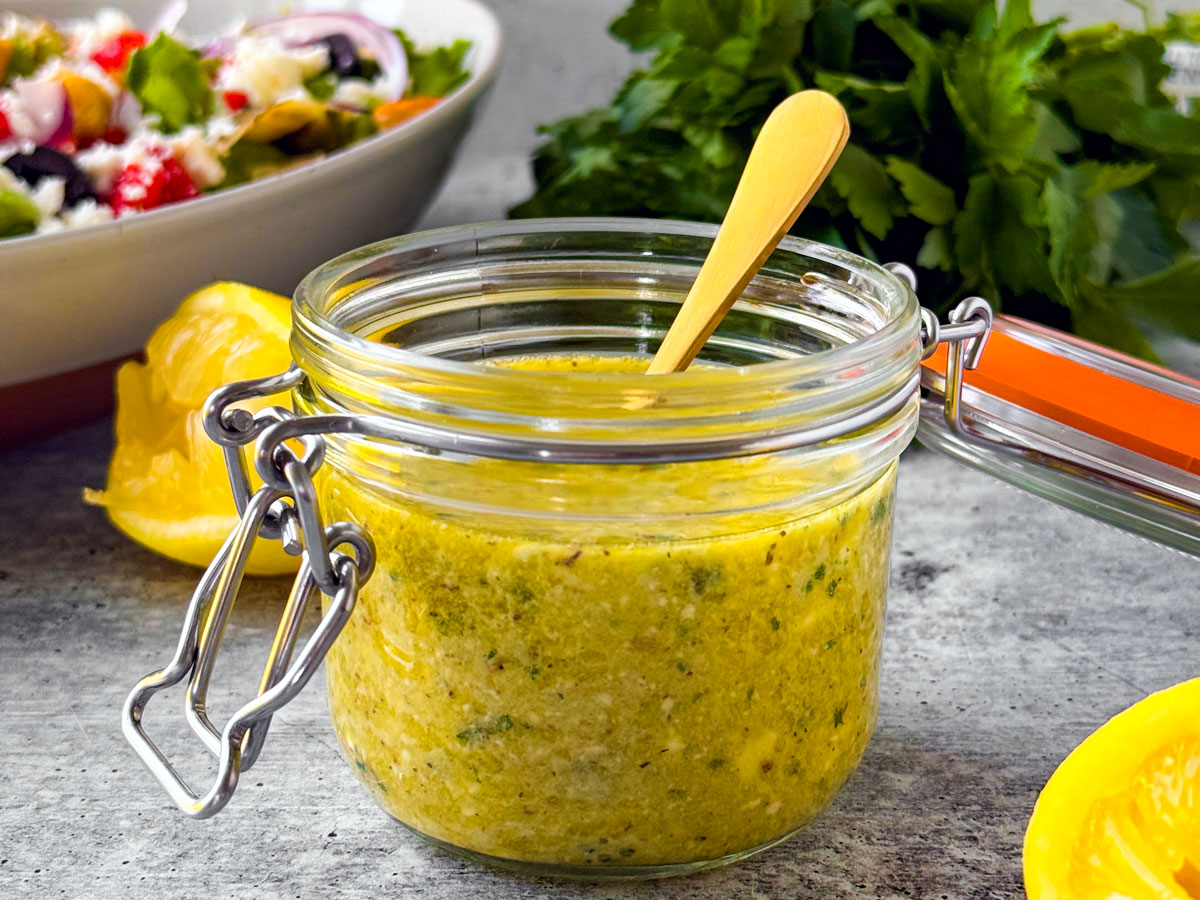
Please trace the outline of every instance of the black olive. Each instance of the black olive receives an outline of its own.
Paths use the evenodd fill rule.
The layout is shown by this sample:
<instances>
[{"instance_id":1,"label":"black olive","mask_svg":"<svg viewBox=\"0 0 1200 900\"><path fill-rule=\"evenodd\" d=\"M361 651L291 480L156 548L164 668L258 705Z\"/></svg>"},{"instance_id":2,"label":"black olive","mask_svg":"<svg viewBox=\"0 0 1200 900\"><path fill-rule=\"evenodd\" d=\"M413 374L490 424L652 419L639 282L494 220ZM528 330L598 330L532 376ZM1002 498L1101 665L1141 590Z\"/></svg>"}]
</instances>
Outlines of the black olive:
<instances>
[{"instance_id":1,"label":"black olive","mask_svg":"<svg viewBox=\"0 0 1200 900\"><path fill-rule=\"evenodd\" d=\"M31 151L24 153L19 152L12 155L3 163L14 175L32 186L37 186L45 177L59 177L65 180L64 199L64 207L71 207L85 199L97 199L87 177L68 156L48 147L37 147Z\"/></svg>"},{"instance_id":2,"label":"black olive","mask_svg":"<svg viewBox=\"0 0 1200 900\"><path fill-rule=\"evenodd\" d=\"M340 33L335 33L320 39L317 43L325 45L328 49L331 63L330 69L339 77L361 77L363 72L362 62L353 43L347 35Z\"/></svg>"}]
</instances>

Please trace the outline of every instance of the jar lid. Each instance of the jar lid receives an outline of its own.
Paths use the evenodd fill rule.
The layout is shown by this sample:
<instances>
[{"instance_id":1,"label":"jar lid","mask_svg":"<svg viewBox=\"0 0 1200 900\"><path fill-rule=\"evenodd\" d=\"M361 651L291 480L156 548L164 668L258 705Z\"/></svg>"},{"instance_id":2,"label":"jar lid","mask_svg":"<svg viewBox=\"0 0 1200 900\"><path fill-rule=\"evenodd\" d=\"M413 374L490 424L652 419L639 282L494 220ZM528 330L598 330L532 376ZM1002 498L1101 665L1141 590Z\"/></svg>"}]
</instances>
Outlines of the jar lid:
<instances>
[{"instance_id":1,"label":"jar lid","mask_svg":"<svg viewBox=\"0 0 1200 900\"><path fill-rule=\"evenodd\" d=\"M1200 555L1200 381L1030 322L1004 315L996 316L973 368L963 365L962 349L941 345L921 366L922 397L918 441L1031 492L1111 524L1191 554Z\"/></svg>"}]
</instances>

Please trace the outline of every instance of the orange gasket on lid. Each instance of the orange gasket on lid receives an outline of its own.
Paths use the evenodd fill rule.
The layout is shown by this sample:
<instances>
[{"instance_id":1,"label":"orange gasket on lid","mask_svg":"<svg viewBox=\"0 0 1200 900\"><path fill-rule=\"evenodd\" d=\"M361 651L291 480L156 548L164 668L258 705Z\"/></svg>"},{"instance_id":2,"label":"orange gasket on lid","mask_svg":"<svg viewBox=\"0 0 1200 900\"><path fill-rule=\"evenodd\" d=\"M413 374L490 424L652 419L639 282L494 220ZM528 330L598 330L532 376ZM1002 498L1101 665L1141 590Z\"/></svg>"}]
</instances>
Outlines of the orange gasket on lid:
<instances>
[{"instance_id":1,"label":"orange gasket on lid","mask_svg":"<svg viewBox=\"0 0 1200 900\"><path fill-rule=\"evenodd\" d=\"M965 384L1091 435L1184 470L1200 475L1200 405L1115 376L1080 362L1031 345L1001 331L993 329L977 369L965 372ZM942 344L924 365L940 373L946 372L947 348Z\"/></svg>"}]
</instances>

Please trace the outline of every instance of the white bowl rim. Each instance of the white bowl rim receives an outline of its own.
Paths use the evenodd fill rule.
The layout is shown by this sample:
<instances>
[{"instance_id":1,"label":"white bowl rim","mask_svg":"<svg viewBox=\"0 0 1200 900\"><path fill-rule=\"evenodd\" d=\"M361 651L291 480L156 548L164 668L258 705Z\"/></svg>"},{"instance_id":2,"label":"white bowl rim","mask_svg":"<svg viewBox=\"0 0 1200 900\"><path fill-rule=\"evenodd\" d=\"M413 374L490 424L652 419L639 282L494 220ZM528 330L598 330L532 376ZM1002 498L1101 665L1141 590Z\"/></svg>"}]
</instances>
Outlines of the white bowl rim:
<instances>
[{"instance_id":1,"label":"white bowl rim","mask_svg":"<svg viewBox=\"0 0 1200 900\"><path fill-rule=\"evenodd\" d=\"M251 191L280 186L309 177L318 169L324 172L335 172L353 167L363 157L393 143L407 142L422 130L454 116L463 107L473 104L496 77L503 40L500 24L494 12L478 0L456 0L481 16L488 26L485 40L480 40L475 48L476 64L470 71L469 78L432 108L399 125L361 140L327 155L227 189L129 216L48 233L36 233L0 239L0 257L13 256L33 248L155 226L173 217L194 215L200 212L219 212L222 206L236 203Z\"/></svg>"}]
</instances>

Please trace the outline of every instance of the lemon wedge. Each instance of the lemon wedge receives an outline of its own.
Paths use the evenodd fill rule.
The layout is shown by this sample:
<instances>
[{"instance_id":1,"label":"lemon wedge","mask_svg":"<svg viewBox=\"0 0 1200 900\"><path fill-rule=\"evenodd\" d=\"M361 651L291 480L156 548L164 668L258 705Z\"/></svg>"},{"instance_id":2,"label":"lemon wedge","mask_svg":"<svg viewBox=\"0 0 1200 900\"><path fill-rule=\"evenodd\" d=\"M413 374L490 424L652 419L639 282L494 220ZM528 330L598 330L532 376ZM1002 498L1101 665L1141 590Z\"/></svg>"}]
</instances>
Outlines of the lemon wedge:
<instances>
[{"instance_id":1,"label":"lemon wedge","mask_svg":"<svg viewBox=\"0 0 1200 900\"><path fill-rule=\"evenodd\" d=\"M1024 843L1024 875L1028 898L1037 900L1200 900L1200 677L1152 695L1116 716L1085 740L1059 767L1040 794L1029 824Z\"/></svg>"},{"instance_id":2,"label":"lemon wedge","mask_svg":"<svg viewBox=\"0 0 1200 900\"><path fill-rule=\"evenodd\" d=\"M104 507L113 523L135 541L170 558L206 567L238 520L221 449L205 435L201 409L210 392L226 383L284 372L289 365L290 301L284 297L238 283L215 283L191 295L152 335L146 347L146 363L127 362L117 372L116 444L104 491L85 490L84 500ZM299 561L285 554L277 541L258 540L250 555L246 571L256 574L280 574L296 570ZM290 406L286 393L239 405L254 412L268 405Z\"/></svg>"}]
</instances>

